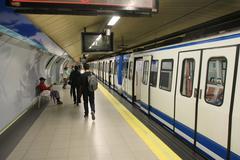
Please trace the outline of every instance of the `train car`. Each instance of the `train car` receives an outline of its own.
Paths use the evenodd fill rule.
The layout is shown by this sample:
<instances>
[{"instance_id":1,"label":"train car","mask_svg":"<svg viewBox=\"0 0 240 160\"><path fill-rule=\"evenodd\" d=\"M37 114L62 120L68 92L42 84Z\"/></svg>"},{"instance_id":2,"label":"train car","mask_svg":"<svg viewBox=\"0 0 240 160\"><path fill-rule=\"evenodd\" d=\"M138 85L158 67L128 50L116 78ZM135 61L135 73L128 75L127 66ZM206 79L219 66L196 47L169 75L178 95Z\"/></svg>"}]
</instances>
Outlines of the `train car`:
<instances>
[{"instance_id":1,"label":"train car","mask_svg":"<svg viewBox=\"0 0 240 160\"><path fill-rule=\"evenodd\" d=\"M240 159L240 145L237 138L240 134L240 98L240 91L234 88L240 88L240 72L239 59L240 37L240 32L231 32L196 40L167 46L141 52L133 53L122 58L122 71L123 83L117 83L122 86L123 95L130 101L136 104L147 114L148 114L170 129L210 159ZM115 57L117 65L119 65L119 57Z\"/></svg>"}]
</instances>

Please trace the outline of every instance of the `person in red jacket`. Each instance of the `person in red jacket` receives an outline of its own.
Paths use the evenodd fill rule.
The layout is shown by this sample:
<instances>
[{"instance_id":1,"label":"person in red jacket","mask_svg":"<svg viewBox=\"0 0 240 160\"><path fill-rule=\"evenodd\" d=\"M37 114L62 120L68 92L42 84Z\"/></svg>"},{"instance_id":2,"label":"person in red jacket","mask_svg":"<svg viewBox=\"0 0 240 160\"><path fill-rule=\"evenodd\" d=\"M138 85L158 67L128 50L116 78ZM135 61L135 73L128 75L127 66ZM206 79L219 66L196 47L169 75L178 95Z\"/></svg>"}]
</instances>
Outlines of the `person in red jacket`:
<instances>
[{"instance_id":1,"label":"person in red jacket","mask_svg":"<svg viewBox=\"0 0 240 160\"><path fill-rule=\"evenodd\" d=\"M41 92L43 92L45 90L49 90L50 92L51 98L52 96L55 100L56 97L57 103L58 104L63 104L60 99L60 96L58 91L57 90L53 90L51 89L52 85L48 86L46 86L45 81L46 79L42 77L39 78L40 82L37 87L40 91Z\"/></svg>"}]
</instances>

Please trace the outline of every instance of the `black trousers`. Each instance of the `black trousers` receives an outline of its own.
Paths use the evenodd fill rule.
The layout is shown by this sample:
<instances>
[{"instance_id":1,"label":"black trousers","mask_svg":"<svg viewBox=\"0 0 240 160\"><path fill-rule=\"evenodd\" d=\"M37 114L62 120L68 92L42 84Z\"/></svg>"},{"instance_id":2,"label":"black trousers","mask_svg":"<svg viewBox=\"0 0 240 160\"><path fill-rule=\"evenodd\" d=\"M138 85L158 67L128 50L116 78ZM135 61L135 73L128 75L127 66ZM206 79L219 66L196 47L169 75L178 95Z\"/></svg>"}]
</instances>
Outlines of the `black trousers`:
<instances>
[{"instance_id":1,"label":"black trousers","mask_svg":"<svg viewBox=\"0 0 240 160\"><path fill-rule=\"evenodd\" d=\"M88 106L88 102L89 100L90 104L91 111L95 113L95 105L94 100L95 102L94 97L95 99L94 92L86 91L87 90L83 91L83 95L84 105L85 115L88 115L89 111Z\"/></svg>"},{"instance_id":2,"label":"black trousers","mask_svg":"<svg viewBox=\"0 0 240 160\"><path fill-rule=\"evenodd\" d=\"M73 85L71 89L72 89L72 91L74 103L80 103L81 99L80 101L81 95L81 90L80 86L76 85Z\"/></svg>"}]
</instances>

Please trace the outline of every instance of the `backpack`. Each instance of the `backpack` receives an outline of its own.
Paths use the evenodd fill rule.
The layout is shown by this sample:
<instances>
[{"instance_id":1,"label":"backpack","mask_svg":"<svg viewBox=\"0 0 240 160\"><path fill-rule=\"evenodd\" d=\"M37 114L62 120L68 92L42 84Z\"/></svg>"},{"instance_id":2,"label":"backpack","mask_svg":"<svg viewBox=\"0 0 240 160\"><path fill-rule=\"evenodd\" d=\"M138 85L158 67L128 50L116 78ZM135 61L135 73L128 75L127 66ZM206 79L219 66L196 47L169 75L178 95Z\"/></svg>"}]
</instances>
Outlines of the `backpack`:
<instances>
[{"instance_id":1,"label":"backpack","mask_svg":"<svg viewBox=\"0 0 240 160\"><path fill-rule=\"evenodd\" d=\"M94 92L98 87L98 83L97 79L95 75L92 74L88 76L88 87L89 91Z\"/></svg>"}]
</instances>

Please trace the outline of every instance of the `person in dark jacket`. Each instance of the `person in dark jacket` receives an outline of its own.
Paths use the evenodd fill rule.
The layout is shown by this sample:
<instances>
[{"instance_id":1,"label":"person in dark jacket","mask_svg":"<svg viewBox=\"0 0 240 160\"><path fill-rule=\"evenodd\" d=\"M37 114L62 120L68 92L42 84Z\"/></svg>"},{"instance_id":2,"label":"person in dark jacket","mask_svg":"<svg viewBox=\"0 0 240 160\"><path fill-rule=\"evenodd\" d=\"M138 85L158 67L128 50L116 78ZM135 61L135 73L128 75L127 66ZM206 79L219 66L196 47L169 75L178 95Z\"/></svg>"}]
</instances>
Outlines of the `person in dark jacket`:
<instances>
[{"instance_id":1,"label":"person in dark jacket","mask_svg":"<svg viewBox=\"0 0 240 160\"><path fill-rule=\"evenodd\" d=\"M94 100L95 102L94 97L94 91L89 91L88 86L89 86L88 82L88 78L91 74L90 70L89 72L89 67L90 67L86 62L83 67L84 67L85 73L83 73L81 77L82 79L82 89L83 95L84 107L85 113L84 117L87 118L89 113L88 106L88 99L90 103L92 119L95 120L95 105Z\"/></svg>"},{"instance_id":2,"label":"person in dark jacket","mask_svg":"<svg viewBox=\"0 0 240 160\"><path fill-rule=\"evenodd\" d=\"M74 71L71 72L69 79L71 83L71 90L73 91L71 91L73 95L74 105L75 103L78 107L79 103L81 103L80 95L81 79L81 74L80 74L78 66L75 66Z\"/></svg>"}]
</instances>

